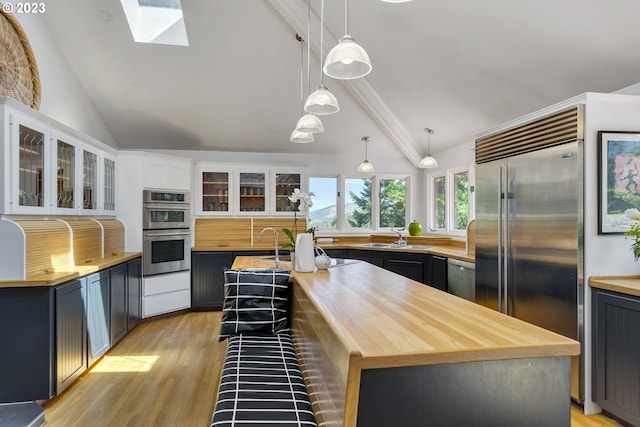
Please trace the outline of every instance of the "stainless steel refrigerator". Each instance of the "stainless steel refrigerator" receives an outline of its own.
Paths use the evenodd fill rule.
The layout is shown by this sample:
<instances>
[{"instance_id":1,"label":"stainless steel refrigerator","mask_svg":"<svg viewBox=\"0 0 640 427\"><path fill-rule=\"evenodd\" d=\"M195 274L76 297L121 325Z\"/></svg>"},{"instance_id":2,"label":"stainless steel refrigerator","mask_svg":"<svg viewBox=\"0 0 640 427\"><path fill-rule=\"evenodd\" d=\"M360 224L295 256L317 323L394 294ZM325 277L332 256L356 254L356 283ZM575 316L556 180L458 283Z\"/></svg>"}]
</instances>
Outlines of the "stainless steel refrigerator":
<instances>
[{"instance_id":1,"label":"stainless steel refrigerator","mask_svg":"<svg viewBox=\"0 0 640 427\"><path fill-rule=\"evenodd\" d=\"M568 143L477 165L475 173L476 233L476 302L509 315L582 342L583 332L582 310L583 304L582 231L583 217L582 140ZM579 356L572 360L571 395L577 401L583 401L582 361Z\"/></svg>"}]
</instances>

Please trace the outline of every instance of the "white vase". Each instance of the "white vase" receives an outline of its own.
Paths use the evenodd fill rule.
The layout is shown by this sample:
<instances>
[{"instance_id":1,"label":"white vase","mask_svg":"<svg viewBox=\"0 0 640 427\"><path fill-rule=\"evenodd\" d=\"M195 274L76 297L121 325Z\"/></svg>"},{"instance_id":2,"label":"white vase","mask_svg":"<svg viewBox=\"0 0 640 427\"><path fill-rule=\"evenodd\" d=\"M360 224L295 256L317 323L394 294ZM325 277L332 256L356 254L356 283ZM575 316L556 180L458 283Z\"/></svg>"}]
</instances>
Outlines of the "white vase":
<instances>
[{"instance_id":1,"label":"white vase","mask_svg":"<svg viewBox=\"0 0 640 427\"><path fill-rule=\"evenodd\" d=\"M294 270L300 272L313 272L315 269L315 259L313 247L313 238L311 234L307 233L301 233L297 235L296 241Z\"/></svg>"}]
</instances>

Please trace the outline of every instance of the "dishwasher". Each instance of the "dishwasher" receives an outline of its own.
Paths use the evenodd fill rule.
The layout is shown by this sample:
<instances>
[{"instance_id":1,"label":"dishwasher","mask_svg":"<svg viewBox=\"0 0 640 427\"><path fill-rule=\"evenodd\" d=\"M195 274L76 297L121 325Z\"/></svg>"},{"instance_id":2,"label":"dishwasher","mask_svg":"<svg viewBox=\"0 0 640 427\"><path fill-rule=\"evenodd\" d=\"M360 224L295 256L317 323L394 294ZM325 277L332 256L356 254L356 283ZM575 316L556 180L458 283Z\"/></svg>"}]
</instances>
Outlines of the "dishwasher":
<instances>
[{"instance_id":1,"label":"dishwasher","mask_svg":"<svg viewBox=\"0 0 640 427\"><path fill-rule=\"evenodd\" d=\"M460 297L471 301L475 301L475 265L476 264L451 258L448 258L447 264L448 266L447 272L448 292Z\"/></svg>"}]
</instances>

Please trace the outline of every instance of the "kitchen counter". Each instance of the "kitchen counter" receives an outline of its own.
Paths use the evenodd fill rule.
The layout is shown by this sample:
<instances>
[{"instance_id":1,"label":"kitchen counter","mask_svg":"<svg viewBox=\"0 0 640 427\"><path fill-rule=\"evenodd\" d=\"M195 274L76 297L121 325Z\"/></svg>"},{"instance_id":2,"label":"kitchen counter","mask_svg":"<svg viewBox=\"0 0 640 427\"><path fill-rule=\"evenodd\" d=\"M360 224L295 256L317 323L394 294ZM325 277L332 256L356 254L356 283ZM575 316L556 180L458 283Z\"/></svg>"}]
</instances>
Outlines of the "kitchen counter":
<instances>
[{"instance_id":1,"label":"kitchen counter","mask_svg":"<svg viewBox=\"0 0 640 427\"><path fill-rule=\"evenodd\" d=\"M31 287L54 286L64 283L73 279L94 273L141 256L141 252L125 252L105 258L102 258L90 261L83 265L70 267L62 271L56 270L22 280L0 281L0 288L17 287Z\"/></svg>"},{"instance_id":2,"label":"kitchen counter","mask_svg":"<svg viewBox=\"0 0 640 427\"><path fill-rule=\"evenodd\" d=\"M612 291L624 294L640 297L640 276L602 276L598 277L594 276L589 278L589 286Z\"/></svg>"},{"instance_id":3,"label":"kitchen counter","mask_svg":"<svg viewBox=\"0 0 640 427\"><path fill-rule=\"evenodd\" d=\"M324 249L344 249L348 248L365 250L380 251L391 251L404 252L423 253L455 258L463 261L474 262L475 258L473 254L468 253L464 246L442 245L433 245L426 243L412 243L413 245L428 246L428 249L420 248L394 247L378 247L364 246L364 243L335 242L333 243L320 243L317 245ZM223 251L238 251L273 250L273 245L269 246L235 246L231 247L225 246L193 246L192 252Z\"/></svg>"},{"instance_id":4,"label":"kitchen counter","mask_svg":"<svg viewBox=\"0 0 640 427\"><path fill-rule=\"evenodd\" d=\"M569 399L570 356L579 354L581 346L578 342L411 280L364 262L358 262L309 273L293 272L294 290L292 328L319 425L423 425L425 419L433 420L434 425L464 425L506 407L523 411L518 419L530 417L532 425L569 425ZM254 257L237 257L233 268L272 267L273 263ZM473 425L501 425L499 416ZM502 375L508 375L505 388L494 381ZM556 373L547 375L549 369Z\"/></svg>"}]
</instances>

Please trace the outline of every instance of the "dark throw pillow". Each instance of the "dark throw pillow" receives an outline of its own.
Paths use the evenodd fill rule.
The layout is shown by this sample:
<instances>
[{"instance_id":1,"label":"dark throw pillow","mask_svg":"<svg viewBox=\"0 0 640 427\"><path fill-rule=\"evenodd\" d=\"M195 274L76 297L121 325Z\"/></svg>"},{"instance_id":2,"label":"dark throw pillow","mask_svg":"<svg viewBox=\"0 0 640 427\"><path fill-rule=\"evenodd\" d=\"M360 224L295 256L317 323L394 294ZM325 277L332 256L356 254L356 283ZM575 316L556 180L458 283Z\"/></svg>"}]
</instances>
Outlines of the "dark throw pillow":
<instances>
[{"instance_id":1,"label":"dark throw pillow","mask_svg":"<svg viewBox=\"0 0 640 427\"><path fill-rule=\"evenodd\" d=\"M246 334L276 334L287 331L289 327L288 312L291 289L289 281L290 271L276 271L268 270L254 271L232 270L225 267L224 303L219 341L222 341L231 335Z\"/></svg>"}]
</instances>

